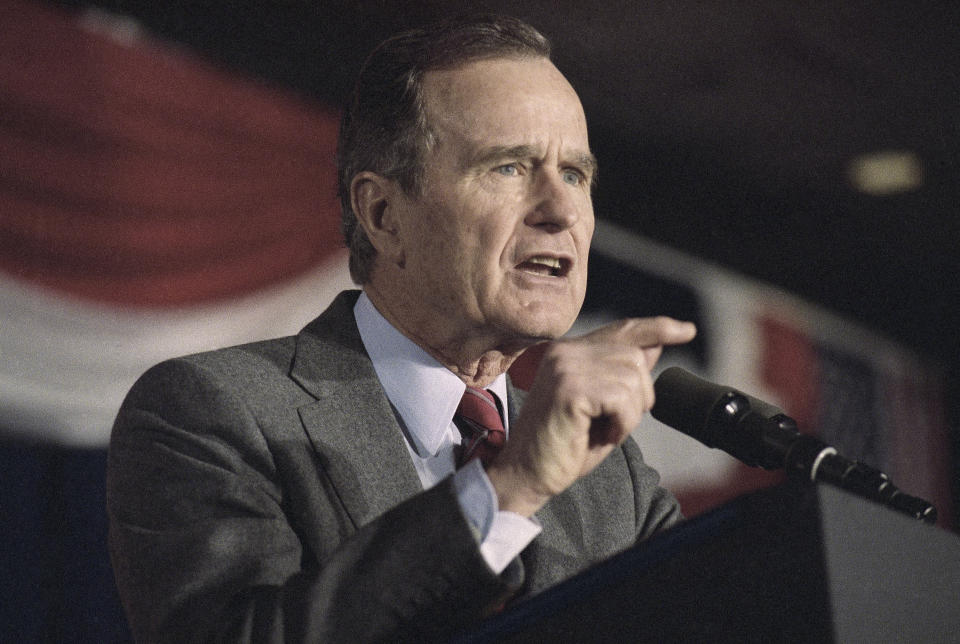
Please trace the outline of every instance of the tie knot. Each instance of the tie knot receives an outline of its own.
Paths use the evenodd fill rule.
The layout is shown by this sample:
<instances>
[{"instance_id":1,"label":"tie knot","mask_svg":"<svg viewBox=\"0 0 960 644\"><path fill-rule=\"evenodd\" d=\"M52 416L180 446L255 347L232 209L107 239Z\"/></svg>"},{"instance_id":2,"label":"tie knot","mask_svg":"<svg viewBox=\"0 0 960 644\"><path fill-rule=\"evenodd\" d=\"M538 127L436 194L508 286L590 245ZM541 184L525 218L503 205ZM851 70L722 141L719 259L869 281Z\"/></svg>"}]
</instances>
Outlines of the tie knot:
<instances>
[{"instance_id":1,"label":"tie knot","mask_svg":"<svg viewBox=\"0 0 960 644\"><path fill-rule=\"evenodd\" d=\"M505 442L505 430L498 406L492 393L485 390L467 387L459 405L455 419L464 439L459 465L478 456L485 467L490 462Z\"/></svg>"},{"instance_id":2,"label":"tie knot","mask_svg":"<svg viewBox=\"0 0 960 644\"><path fill-rule=\"evenodd\" d=\"M504 427L496 401L492 393L487 390L467 387L462 398L457 410L457 414L470 420L486 429L503 431Z\"/></svg>"}]
</instances>

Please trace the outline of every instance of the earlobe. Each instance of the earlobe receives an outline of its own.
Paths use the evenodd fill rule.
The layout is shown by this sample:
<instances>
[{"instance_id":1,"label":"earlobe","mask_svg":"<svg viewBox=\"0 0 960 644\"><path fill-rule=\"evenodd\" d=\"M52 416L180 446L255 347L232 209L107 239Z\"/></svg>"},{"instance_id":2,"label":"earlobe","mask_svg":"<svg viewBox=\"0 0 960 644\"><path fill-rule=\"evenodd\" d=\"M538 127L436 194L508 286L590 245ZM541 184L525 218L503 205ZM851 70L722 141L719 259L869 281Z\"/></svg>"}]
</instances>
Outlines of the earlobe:
<instances>
[{"instance_id":1,"label":"earlobe","mask_svg":"<svg viewBox=\"0 0 960 644\"><path fill-rule=\"evenodd\" d=\"M351 183L351 204L359 222L378 254L395 263L402 266L403 258L402 246L396 214L397 196L398 187L395 181L369 171L356 174Z\"/></svg>"}]
</instances>

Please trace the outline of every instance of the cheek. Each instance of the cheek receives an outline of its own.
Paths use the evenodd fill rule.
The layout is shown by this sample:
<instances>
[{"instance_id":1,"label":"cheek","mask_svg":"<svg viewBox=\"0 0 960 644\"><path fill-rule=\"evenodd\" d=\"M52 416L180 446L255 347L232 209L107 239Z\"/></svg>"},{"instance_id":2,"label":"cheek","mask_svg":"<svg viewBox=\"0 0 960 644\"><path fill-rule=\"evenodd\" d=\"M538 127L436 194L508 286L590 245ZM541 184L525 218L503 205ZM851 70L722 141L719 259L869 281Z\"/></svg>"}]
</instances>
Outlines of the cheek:
<instances>
[{"instance_id":1,"label":"cheek","mask_svg":"<svg viewBox=\"0 0 960 644\"><path fill-rule=\"evenodd\" d=\"M418 277L421 287L434 297L450 298L452 292L461 292L474 290L468 287L474 272L479 241L475 233L458 225L451 212L442 212L434 209L429 215L425 215L419 227L416 247L412 252L416 256L410 267Z\"/></svg>"},{"instance_id":2,"label":"cheek","mask_svg":"<svg viewBox=\"0 0 960 644\"><path fill-rule=\"evenodd\" d=\"M498 263L502 250L510 236L497 228L498 217L494 214L483 214L467 206L456 211L449 211L446 218L437 218L433 223L432 229L425 232L433 237L432 243L440 246L445 255L454 257L460 266L465 268L471 266L478 268Z\"/></svg>"}]
</instances>

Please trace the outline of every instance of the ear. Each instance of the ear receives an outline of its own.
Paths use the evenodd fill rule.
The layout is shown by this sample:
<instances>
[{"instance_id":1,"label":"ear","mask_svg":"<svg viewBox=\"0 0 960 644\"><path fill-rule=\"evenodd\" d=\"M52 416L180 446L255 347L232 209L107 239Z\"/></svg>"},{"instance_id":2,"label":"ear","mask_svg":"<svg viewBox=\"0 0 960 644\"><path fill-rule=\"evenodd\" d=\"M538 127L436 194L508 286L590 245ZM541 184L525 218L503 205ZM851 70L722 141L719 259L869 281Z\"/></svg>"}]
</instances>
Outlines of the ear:
<instances>
[{"instance_id":1,"label":"ear","mask_svg":"<svg viewBox=\"0 0 960 644\"><path fill-rule=\"evenodd\" d=\"M398 227L397 212L400 190L397 182L370 171L363 171L354 176L350 186L351 204L359 222L371 243L380 255L392 262L403 264L403 251Z\"/></svg>"}]
</instances>

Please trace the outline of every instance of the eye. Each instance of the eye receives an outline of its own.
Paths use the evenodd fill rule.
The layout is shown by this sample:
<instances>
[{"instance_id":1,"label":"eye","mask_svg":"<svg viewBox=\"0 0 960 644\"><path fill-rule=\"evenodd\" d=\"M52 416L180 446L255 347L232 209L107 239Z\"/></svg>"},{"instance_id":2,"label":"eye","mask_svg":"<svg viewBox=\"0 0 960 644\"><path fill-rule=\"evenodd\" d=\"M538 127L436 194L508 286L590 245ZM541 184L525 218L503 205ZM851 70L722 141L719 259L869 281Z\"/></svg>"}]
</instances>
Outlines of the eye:
<instances>
[{"instance_id":1,"label":"eye","mask_svg":"<svg viewBox=\"0 0 960 644\"><path fill-rule=\"evenodd\" d=\"M495 168L495 172L504 176L517 176L519 173L519 169L516 163L512 163L499 166Z\"/></svg>"},{"instance_id":2,"label":"eye","mask_svg":"<svg viewBox=\"0 0 960 644\"><path fill-rule=\"evenodd\" d=\"M562 180L569 185L577 186L582 184L585 180L583 173L578 170L572 169L565 169L562 173Z\"/></svg>"}]
</instances>

